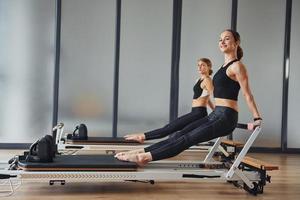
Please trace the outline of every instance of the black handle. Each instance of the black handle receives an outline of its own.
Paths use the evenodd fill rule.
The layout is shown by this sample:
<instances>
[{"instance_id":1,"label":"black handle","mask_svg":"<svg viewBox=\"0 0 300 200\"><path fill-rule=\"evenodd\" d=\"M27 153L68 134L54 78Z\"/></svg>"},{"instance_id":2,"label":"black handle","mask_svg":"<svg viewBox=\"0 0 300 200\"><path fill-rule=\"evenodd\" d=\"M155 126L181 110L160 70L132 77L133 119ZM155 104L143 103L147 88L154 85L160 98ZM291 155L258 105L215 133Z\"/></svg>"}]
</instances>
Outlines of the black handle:
<instances>
[{"instance_id":1,"label":"black handle","mask_svg":"<svg viewBox=\"0 0 300 200\"><path fill-rule=\"evenodd\" d=\"M238 123L236 127L237 128L244 129L248 129L248 124Z\"/></svg>"},{"instance_id":2,"label":"black handle","mask_svg":"<svg viewBox=\"0 0 300 200\"><path fill-rule=\"evenodd\" d=\"M237 128L249 130L253 130L257 128L258 127L260 126L258 125L254 125L253 123L241 124L243 123L238 123L236 127Z\"/></svg>"}]
</instances>

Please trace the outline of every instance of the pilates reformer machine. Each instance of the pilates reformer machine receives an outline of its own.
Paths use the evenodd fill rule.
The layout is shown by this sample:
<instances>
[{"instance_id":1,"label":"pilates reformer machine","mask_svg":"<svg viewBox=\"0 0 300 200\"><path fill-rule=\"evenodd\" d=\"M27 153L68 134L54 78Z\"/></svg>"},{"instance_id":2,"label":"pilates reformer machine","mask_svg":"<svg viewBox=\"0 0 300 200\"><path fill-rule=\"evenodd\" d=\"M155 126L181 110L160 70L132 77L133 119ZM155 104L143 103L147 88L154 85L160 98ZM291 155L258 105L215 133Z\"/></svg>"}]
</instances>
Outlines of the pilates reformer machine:
<instances>
[{"instance_id":1,"label":"pilates reformer machine","mask_svg":"<svg viewBox=\"0 0 300 200\"><path fill-rule=\"evenodd\" d=\"M56 155L55 141L50 136L46 136L31 145L30 152L26 151L23 155L16 156L8 162L11 164L6 168L0 170L0 187L7 186L8 190L2 191L0 189L0 194L12 195L19 186L25 181L46 182L52 185L56 183L63 185L69 182L121 182L125 181L138 182L148 182L153 184L157 181L207 181L226 182L231 183L235 186L242 188L251 194L255 195L263 193L265 184L270 181L271 177L267 175L267 171L272 170L277 170L278 167L250 157L246 157L247 152L261 131L261 127L255 127L251 132L250 136L241 150L234 158L225 156L220 160L216 160L214 156L223 139L224 138L218 138L208 153L203 161L174 161L166 160L151 162L145 167L139 167L135 163L120 161L116 159L113 155ZM239 128L247 129L252 128L247 124L239 124Z\"/></svg>"},{"instance_id":2,"label":"pilates reformer machine","mask_svg":"<svg viewBox=\"0 0 300 200\"><path fill-rule=\"evenodd\" d=\"M143 148L147 146L152 144L152 142L146 142L141 144L135 141L130 140L126 140L120 137L92 137L88 136L87 132L87 128L84 124L78 125L72 134L64 132L64 123L58 123L53 129L56 133L55 142L57 146L58 152L65 154L76 154L81 151L80 155L85 153L81 152L91 152L110 154L114 154L119 151L125 151ZM223 139L221 143L216 151L228 155L235 152L235 146L238 146L238 144L233 144L231 141ZM191 152L195 151L200 152L208 152L213 146L214 142L210 141L193 146L186 150ZM78 129L77 133L74 132Z\"/></svg>"}]
</instances>

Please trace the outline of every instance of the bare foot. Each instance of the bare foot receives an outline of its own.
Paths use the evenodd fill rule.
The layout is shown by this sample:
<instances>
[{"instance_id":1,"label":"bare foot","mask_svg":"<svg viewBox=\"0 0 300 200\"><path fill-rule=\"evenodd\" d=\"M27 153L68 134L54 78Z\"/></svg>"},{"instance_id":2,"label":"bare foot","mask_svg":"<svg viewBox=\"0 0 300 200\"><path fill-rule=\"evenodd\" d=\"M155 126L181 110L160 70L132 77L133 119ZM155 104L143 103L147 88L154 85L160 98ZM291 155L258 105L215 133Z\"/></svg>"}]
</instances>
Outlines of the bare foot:
<instances>
[{"instance_id":1,"label":"bare foot","mask_svg":"<svg viewBox=\"0 0 300 200\"><path fill-rule=\"evenodd\" d=\"M115 157L120 156L132 154L137 154L146 152L143 150L145 149L136 149L138 150L133 150L125 152L120 152L115 155Z\"/></svg>"},{"instance_id":2,"label":"bare foot","mask_svg":"<svg viewBox=\"0 0 300 200\"><path fill-rule=\"evenodd\" d=\"M132 134L126 135L124 136L125 140L131 140L136 141L140 143L144 143L145 139L145 137L144 133L135 133L137 134Z\"/></svg>"},{"instance_id":3,"label":"bare foot","mask_svg":"<svg viewBox=\"0 0 300 200\"><path fill-rule=\"evenodd\" d=\"M123 161L134 162L141 167L145 166L150 160L151 162L151 159L147 153L142 153L140 154L130 154L120 155L116 156L116 158Z\"/></svg>"}]
</instances>

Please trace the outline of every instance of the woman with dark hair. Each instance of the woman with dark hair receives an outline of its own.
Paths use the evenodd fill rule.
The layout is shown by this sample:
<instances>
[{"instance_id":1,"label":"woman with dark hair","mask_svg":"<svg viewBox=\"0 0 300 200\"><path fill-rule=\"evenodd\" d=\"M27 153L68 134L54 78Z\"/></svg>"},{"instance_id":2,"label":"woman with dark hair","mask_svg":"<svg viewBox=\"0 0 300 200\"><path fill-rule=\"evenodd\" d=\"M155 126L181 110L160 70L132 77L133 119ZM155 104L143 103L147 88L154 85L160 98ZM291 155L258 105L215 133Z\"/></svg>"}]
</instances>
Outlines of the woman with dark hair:
<instances>
[{"instance_id":1,"label":"woman with dark hair","mask_svg":"<svg viewBox=\"0 0 300 200\"><path fill-rule=\"evenodd\" d=\"M197 120L207 116L207 106L208 104L213 111L214 106L210 100L209 95L213 93L213 88L212 79L209 77L212 73L212 65L211 61L207 58L199 58L197 64L199 74L199 78L193 88L194 92L192 103L192 110L188 114L184 115L173 121L161 128L150 131L143 133L138 133L126 135L124 136L126 140L133 140L142 143L146 140L150 140L155 139L162 138L169 135L181 130L189 124Z\"/></svg>"},{"instance_id":2,"label":"woman with dark hair","mask_svg":"<svg viewBox=\"0 0 300 200\"><path fill-rule=\"evenodd\" d=\"M253 96L250 89L246 67L241 61L243 54L243 52L240 46L240 36L237 31L230 30L226 30L221 33L219 41L219 49L224 55L224 63L216 73L213 78L215 106L214 111L207 116L195 122L196 128L173 139L168 139L157 143L139 151L138 153L120 153L115 156L120 160L135 162L141 167L151 161L159 160L175 156L191 146L196 144L227 135L233 132L237 124L238 118L238 97L239 91L241 88L249 109L253 116L254 126L260 126L262 121Z\"/></svg>"}]
</instances>

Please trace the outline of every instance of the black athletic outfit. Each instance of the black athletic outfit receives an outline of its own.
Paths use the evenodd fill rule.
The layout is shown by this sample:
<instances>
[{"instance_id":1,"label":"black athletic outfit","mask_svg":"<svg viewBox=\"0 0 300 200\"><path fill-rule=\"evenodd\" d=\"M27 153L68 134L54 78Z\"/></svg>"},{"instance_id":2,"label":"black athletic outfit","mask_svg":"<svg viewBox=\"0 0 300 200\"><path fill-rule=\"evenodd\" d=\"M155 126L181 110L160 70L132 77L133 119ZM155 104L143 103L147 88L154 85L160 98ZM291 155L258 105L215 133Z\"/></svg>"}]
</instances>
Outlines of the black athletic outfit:
<instances>
[{"instance_id":1,"label":"black athletic outfit","mask_svg":"<svg viewBox=\"0 0 300 200\"><path fill-rule=\"evenodd\" d=\"M154 161L163 159L175 156L190 147L199 143L207 141L230 134L235 128L237 124L238 118L238 112L232 108L221 106L216 106L215 110L205 117L201 119L195 121L187 126L181 131L176 132L173 136L168 138L169 139L164 140L145 148L145 152L150 152ZM229 78L226 74L226 70L230 65L239 60L233 60L226 65L221 67L218 71L214 76L213 80L214 88L214 98L222 98L226 99L237 100L238 95L240 87L239 83Z\"/></svg>"},{"instance_id":2,"label":"black athletic outfit","mask_svg":"<svg viewBox=\"0 0 300 200\"><path fill-rule=\"evenodd\" d=\"M145 134L145 139L148 140L162 138L169 135L181 130L186 126L191 123L204 117L207 116L207 108L205 107L192 107L192 108L191 112L184 115L174 120L165 126L161 128L147 132ZM203 91L204 90L200 87L202 80L199 79L193 88L194 92L193 100L198 98L202 95Z\"/></svg>"}]
</instances>

